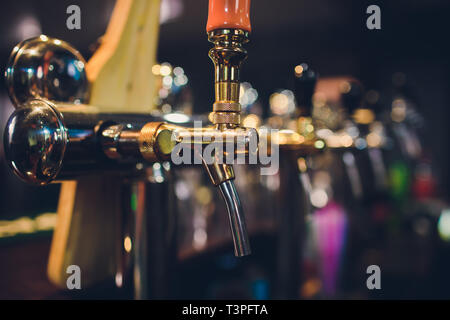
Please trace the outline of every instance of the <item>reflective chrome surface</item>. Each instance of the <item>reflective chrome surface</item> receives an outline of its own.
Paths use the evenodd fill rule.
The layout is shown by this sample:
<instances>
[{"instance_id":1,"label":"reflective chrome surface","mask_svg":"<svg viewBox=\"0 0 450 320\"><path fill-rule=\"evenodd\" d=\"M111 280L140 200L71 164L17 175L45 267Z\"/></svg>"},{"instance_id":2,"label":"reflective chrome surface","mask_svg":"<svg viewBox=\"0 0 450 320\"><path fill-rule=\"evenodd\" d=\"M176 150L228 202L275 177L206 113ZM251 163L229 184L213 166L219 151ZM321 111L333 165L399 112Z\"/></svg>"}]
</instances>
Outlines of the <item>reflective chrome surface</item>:
<instances>
[{"instance_id":1,"label":"reflective chrome surface","mask_svg":"<svg viewBox=\"0 0 450 320\"><path fill-rule=\"evenodd\" d=\"M233 239L234 246L235 256L240 257L245 256L251 254L251 252L245 220L241 203L233 181L232 180L228 180L218 185L224 200L226 203L230 221L230 225Z\"/></svg>"},{"instance_id":2,"label":"reflective chrome surface","mask_svg":"<svg viewBox=\"0 0 450 320\"><path fill-rule=\"evenodd\" d=\"M11 99L16 108L20 107L25 102L32 98L44 98L52 101L56 101L78 103L87 102L88 82L85 70L85 61L81 54L69 44L60 40L41 35L41 36L23 41L16 46L11 53L5 74L7 89Z\"/></svg>"},{"instance_id":3,"label":"reflective chrome surface","mask_svg":"<svg viewBox=\"0 0 450 320\"><path fill-rule=\"evenodd\" d=\"M213 106L212 122L215 124L226 124L239 127L240 121L241 106L239 102L240 75L240 69L243 62L246 58L247 52L242 45L248 41L248 31L237 29L220 29L208 32L208 40L214 44L214 47L210 49L209 56L213 62L215 67L215 102Z\"/></svg>"},{"instance_id":4,"label":"reflective chrome surface","mask_svg":"<svg viewBox=\"0 0 450 320\"><path fill-rule=\"evenodd\" d=\"M129 162L145 160L150 163L166 160L176 143L187 143L191 145L197 138L210 138L210 142L216 142L216 134L222 141L244 146L243 155L256 154L258 142L258 135L255 129L238 128L239 122L229 121L221 122L214 128L202 129L197 137L197 132L173 125L151 121L143 126L135 126L123 120L114 121L111 115L102 116L91 106L81 105L87 100L88 84L83 56L66 42L42 35L22 42L16 46L11 54L5 75L8 92L16 110L9 120L5 134L5 149L8 162L18 176L28 183L44 185L56 179L64 179L66 173L73 172L72 178L89 172L90 167L104 169L111 167L130 173L137 169L130 168L129 163L121 163L122 158L130 158ZM231 166L214 164L207 169L214 184L219 186L228 210L236 256L244 256L251 253L241 204L233 182L234 175ZM236 92L232 99L215 107L215 112L225 115L229 113L236 114L240 109ZM172 133L175 129L183 141L171 141ZM233 148L234 156L242 150ZM233 89L237 90L239 86L233 83ZM219 86L222 91L227 87Z\"/></svg>"},{"instance_id":5,"label":"reflective chrome surface","mask_svg":"<svg viewBox=\"0 0 450 320\"><path fill-rule=\"evenodd\" d=\"M50 103L40 100L31 100L22 107L16 110L8 120L4 135L4 144L6 159L16 174L28 183L42 185L46 184L55 178L61 168L64 155L68 139L61 115Z\"/></svg>"}]
</instances>

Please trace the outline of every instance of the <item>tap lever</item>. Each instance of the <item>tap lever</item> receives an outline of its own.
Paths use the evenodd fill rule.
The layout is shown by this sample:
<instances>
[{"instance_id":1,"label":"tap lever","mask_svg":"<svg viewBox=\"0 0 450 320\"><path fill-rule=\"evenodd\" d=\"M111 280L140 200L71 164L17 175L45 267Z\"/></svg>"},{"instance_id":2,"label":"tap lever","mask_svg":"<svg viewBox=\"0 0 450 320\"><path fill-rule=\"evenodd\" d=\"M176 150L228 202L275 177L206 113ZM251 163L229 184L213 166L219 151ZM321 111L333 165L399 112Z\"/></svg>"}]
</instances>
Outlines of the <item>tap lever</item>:
<instances>
[{"instance_id":1,"label":"tap lever","mask_svg":"<svg viewBox=\"0 0 450 320\"><path fill-rule=\"evenodd\" d=\"M207 26L206 28L208 32L218 29L241 29L251 33L251 25L249 16L250 10L250 0L237 1L219 0L210 0L209 5Z\"/></svg>"},{"instance_id":2,"label":"tap lever","mask_svg":"<svg viewBox=\"0 0 450 320\"><path fill-rule=\"evenodd\" d=\"M217 125L221 125L225 124L234 127L240 126L240 118L241 106L239 102L240 70L242 63L246 58L247 52L242 45L248 41L248 37L251 30L249 15L250 7L250 0L237 1L219 0L210 0L207 26L208 40L214 44L214 47L210 49L209 56L214 63L215 69L215 102L213 106L212 122Z\"/></svg>"}]
</instances>

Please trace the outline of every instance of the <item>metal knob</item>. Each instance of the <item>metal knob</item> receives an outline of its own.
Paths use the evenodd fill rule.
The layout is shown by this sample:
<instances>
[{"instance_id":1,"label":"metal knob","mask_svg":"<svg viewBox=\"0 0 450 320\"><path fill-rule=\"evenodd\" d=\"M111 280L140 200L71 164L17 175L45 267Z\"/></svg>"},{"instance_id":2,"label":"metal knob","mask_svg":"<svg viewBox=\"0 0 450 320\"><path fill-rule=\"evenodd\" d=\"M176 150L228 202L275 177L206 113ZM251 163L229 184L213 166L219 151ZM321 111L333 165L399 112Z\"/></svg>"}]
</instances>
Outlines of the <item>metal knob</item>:
<instances>
[{"instance_id":1,"label":"metal knob","mask_svg":"<svg viewBox=\"0 0 450 320\"><path fill-rule=\"evenodd\" d=\"M16 108L33 98L43 98L54 101L77 103L82 103L87 100L88 86L88 82L85 70L85 61L81 54L66 42L42 35L20 42L13 50L10 56L5 75L7 89L10 97Z\"/></svg>"},{"instance_id":2,"label":"metal knob","mask_svg":"<svg viewBox=\"0 0 450 320\"><path fill-rule=\"evenodd\" d=\"M12 114L7 123L4 135L4 146L6 159L15 173L26 182L37 185L44 185L48 183L56 177L61 168L68 139L66 130L60 113L48 102L41 100L31 100L24 105Z\"/></svg>"}]
</instances>

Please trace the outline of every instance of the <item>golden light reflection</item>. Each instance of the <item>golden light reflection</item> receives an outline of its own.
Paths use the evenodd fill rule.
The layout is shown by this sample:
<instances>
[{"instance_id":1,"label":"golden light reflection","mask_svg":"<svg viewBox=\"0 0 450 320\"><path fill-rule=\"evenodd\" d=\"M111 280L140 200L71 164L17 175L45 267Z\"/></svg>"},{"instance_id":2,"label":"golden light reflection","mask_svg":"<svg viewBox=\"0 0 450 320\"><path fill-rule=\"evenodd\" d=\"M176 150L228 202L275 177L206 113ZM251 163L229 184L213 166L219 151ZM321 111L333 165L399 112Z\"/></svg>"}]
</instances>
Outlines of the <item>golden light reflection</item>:
<instances>
[{"instance_id":1,"label":"golden light reflection","mask_svg":"<svg viewBox=\"0 0 450 320\"><path fill-rule=\"evenodd\" d=\"M208 205L212 200L212 195L211 190L207 187L203 187L205 186L198 188L195 193L195 197L198 202L203 205Z\"/></svg>"},{"instance_id":2,"label":"golden light reflection","mask_svg":"<svg viewBox=\"0 0 450 320\"><path fill-rule=\"evenodd\" d=\"M56 213L45 213L35 217L37 218L22 217L15 220L6 220L0 221L0 238L11 237L20 234L29 234L38 232L45 231L53 230L56 224Z\"/></svg>"},{"instance_id":3,"label":"golden light reflection","mask_svg":"<svg viewBox=\"0 0 450 320\"><path fill-rule=\"evenodd\" d=\"M127 235L124 239L124 248L127 253L131 252L132 248L132 242L130 237L128 236Z\"/></svg>"},{"instance_id":4,"label":"golden light reflection","mask_svg":"<svg viewBox=\"0 0 450 320\"><path fill-rule=\"evenodd\" d=\"M366 139L369 147L377 147L381 145L381 136L378 134L374 132L369 134L368 134Z\"/></svg>"},{"instance_id":5,"label":"golden light reflection","mask_svg":"<svg viewBox=\"0 0 450 320\"><path fill-rule=\"evenodd\" d=\"M350 82L346 81L345 81L341 82L341 83L339 87L341 93L346 93L350 92L351 88L351 86Z\"/></svg>"},{"instance_id":6,"label":"golden light reflection","mask_svg":"<svg viewBox=\"0 0 450 320\"><path fill-rule=\"evenodd\" d=\"M249 114L243 119L242 123L243 127L252 128L258 128L261 124L261 120L257 115L253 114Z\"/></svg>"},{"instance_id":7,"label":"golden light reflection","mask_svg":"<svg viewBox=\"0 0 450 320\"><path fill-rule=\"evenodd\" d=\"M273 142L282 145L289 145L300 144L304 142L305 138L301 135L291 130L280 130L278 134L273 137Z\"/></svg>"},{"instance_id":8,"label":"golden light reflection","mask_svg":"<svg viewBox=\"0 0 450 320\"><path fill-rule=\"evenodd\" d=\"M155 75L159 75L160 74L160 70L161 66L158 64L154 64L156 65L153 65L152 69L152 73Z\"/></svg>"},{"instance_id":9,"label":"golden light reflection","mask_svg":"<svg viewBox=\"0 0 450 320\"><path fill-rule=\"evenodd\" d=\"M356 123L363 124L368 124L372 123L375 119L375 115L373 111L369 109L364 108L360 108L354 111L353 118L354 119Z\"/></svg>"},{"instance_id":10,"label":"golden light reflection","mask_svg":"<svg viewBox=\"0 0 450 320\"><path fill-rule=\"evenodd\" d=\"M210 112L208 115L208 120L212 123L213 122L214 112Z\"/></svg>"},{"instance_id":11,"label":"golden light reflection","mask_svg":"<svg viewBox=\"0 0 450 320\"><path fill-rule=\"evenodd\" d=\"M313 278L308 280L303 284L303 285L301 289L301 296L304 298L311 298L318 294L322 287L322 284L319 278Z\"/></svg>"},{"instance_id":12,"label":"golden light reflection","mask_svg":"<svg viewBox=\"0 0 450 320\"><path fill-rule=\"evenodd\" d=\"M351 136L347 134L340 136L340 142L343 147L349 147L353 144L353 140Z\"/></svg>"},{"instance_id":13,"label":"golden light reflection","mask_svg":"<svg viewBox=\"0 0 450 320\"><path fill-rule=\"evenodd\" d=\"M298 65L294 68L295 74L296 76L300 76L303 73L304 69L302 65Z\"/></svg>"},{"instance_id":14,"label":"golden light reflection","mask_svg":"<svg viewBox=\"0 0 450 320\"><path fill-rule=\"evenodd\" d=\"M160 68L160 74L163 76L167 76L171 74L172 70L171 66L167 63L163 63Z\"/></svg>"},{"instance_id":15,"label":"golden light reflection","mask_svg":"<svg viewBox=\"0 0 450 320\"><path fill-rule=\"evenodd\" d=\"M287 113L288 111L288 106L289 102L288 97L282 94L278 93L275 93L270 96L270 104L272 112L277 115L282 115Z\"/></svg>"},{"instance_id":16,"label":"golden light reflection","mask_svg":"<svg viewBox=\"0 0 450 320\"><path fill-rule=\"evenodd\" d=\"M343 148L341 147L347 148L352 146L353 144L353 139L350 135L345 133L346 134L334 134L326 136L326 145L331 148Z\"/></svg>"},{"instance_id":17,"label":"golden light reflection","mask_svg":"<svg viewBox=\"0 0 450 320\"><path fill-rule=\"evenodd\" d=\"M273 114L278 115L285 115L290 113L294 111L295 109L294 93L290 90L282 90L281 92L277 92L272 94L269 99L270 108Z\"/></svg>"},{"instance_id":18,"label":"golden light reflection","mask_svg":"<svg viewBox=\"0 0 450 320\"><path fill-rule=\"evenodd\" d=\"M336 135L330 135L326 137L326 143L328 147L333 148L337 148L341 147L341 144L340 137Z\"/></svg>"},{"instance_id":19,"label":"golden light reflection","mask_svg":"<svg viewBox=\"0 0 450 320\"><path fill-rule=\"evenodd\" d=\"M306 172L307 168L307 164L305 159L302 157L301 157L297 159L298 169L299 167L300 172Z\"/></svg>"}]
</instances>

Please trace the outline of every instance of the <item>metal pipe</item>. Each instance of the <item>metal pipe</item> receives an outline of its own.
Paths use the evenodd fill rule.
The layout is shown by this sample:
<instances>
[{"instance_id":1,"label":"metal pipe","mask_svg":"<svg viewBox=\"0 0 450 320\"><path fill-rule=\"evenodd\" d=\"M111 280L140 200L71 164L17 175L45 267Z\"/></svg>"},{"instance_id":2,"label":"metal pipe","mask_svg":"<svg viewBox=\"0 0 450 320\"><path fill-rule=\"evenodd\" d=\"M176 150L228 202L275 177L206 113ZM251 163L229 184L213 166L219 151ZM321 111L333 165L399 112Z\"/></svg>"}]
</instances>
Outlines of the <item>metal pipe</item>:
<instances>
[{"instance_id":1,"label":"metal pipe","mask_svg":"<svg viewBox=\"0 0 450 320\"><path fill-rule=\"evenodd\" d=\"M246 225L242 207L240 200L233 181L228 179L227 181L220 183L219 186L222 196L226 204L229 216L232 235L234 246L235 256L240 257L245 256L251 254L251 252Z\"/></svg>"}]
</instances>

